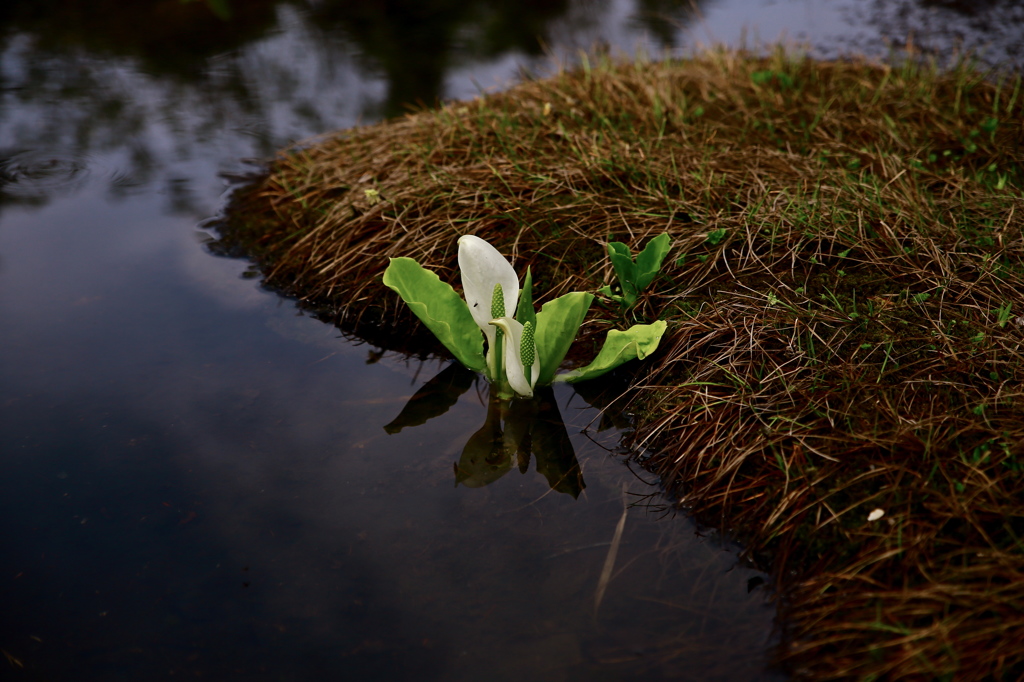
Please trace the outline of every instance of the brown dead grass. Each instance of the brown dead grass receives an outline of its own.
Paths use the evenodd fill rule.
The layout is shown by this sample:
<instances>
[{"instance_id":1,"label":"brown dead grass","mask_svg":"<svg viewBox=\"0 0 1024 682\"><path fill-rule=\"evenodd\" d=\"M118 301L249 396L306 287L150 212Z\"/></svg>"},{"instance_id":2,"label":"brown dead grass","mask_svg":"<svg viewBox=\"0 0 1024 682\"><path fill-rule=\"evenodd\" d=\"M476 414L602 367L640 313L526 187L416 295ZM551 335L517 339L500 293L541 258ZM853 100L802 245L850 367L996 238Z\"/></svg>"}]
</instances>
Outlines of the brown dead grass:
<instances>
[{"instance_id":1,"label":"brown dead grass","mask_svg":"<svg viewBox=\"0 0 1024 682\"><path fill-rule=\"evenodd\" d=\"M264 180L237 194L218 249L256 259L271 285L307 301L343 327L386 347L441 351L427 336L408 333L419 325L379 280L388 257L412 256L454 283L456 237L476 233L512 257L518 271L530 264L541 299L613 281L603 244L614 238L638 247L664 230L674 243L662 274L631 314L638 319L667 318L670 328L657 356L634 368L634 385L621 406L637 415L629 445L658 453L649 461L697 516L741 539L775 574L784 638L776 657L798 677L809 679L1018 679L1024 676L1024 129L1020 78L986 79L965 66L944 73L910 64L900 67L714 52L683 62L616 64L606 60L488 97L333 135L281 154ZM608 304L584 328L592 336L626 320Z\"/></svg>"}]
</instances>

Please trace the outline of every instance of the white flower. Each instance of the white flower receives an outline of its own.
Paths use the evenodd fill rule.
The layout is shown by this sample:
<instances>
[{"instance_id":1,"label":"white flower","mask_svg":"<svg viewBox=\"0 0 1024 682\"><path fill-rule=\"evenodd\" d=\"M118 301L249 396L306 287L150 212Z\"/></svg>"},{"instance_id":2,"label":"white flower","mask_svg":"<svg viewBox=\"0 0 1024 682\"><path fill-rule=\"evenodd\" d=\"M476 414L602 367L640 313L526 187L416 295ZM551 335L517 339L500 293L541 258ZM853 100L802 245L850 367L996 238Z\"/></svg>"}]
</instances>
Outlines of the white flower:
<instances>
[{"instance_id":1,"label":"white flower","mask_svg":"<svg viewBox=\"0 0 1024 682\"><path fill-rule=\"evenodd\" d=\"M535 331L531 322L521 324L513 318L507 316L489 321L490 324L503 330L504 336L502 356L506 378L512 389L521 396L529 398L533 396L533 389L540 374L540 364L534 337Z\"/></svg>"},{"instance_id":2,"label":"white flower","mask_svg":"<svg viewBox=\"0 0 1024 682\"><path fill-rule=\"evenodd\" d=\"M885 514L884 510L880 508L877 508L870 512L867 518L869 522L873 522L878 520L882 518Z\"/></svg>"},{"instance_id":3,"label":"white flower","mask_svg":"<svg viewBox=\"0 0 1024 682\"><path fill-rule=\"evenodd\" d=\"M514 317L519 294L519 279L511 265L495 248L481 238L464 234L458 241L459 248L458 259L465 298L473 318L485 335L488 345L486 353L487 365L493 381L500 377L496 349L497 328L489 323L496 318Z\"/></svg>"}]
</instances>

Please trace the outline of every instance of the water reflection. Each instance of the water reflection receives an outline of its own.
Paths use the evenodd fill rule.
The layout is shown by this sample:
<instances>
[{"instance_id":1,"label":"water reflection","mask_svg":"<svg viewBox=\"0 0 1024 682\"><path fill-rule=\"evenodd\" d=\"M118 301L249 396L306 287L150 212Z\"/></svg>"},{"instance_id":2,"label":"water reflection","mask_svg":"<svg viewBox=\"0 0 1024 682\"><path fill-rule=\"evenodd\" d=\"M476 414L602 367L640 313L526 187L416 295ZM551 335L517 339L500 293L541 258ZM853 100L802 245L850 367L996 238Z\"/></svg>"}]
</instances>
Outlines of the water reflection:
<instances>
[{"instance_id":1,"label":"water reflection","mask_svg":"<svg viewBox=\"0 0 1024 682\"><path fill-rule=\"evenodd\" d=\"M476 374L457 363L450 363L447 367L430 379L412 395L396 418L383 427L388 434L395 434L408 427L419 426L436 417L443 415L456 403L463 394L476 384Z\"/></svg>"},{"instance_id":2,"label":"water reflection","mask_svg":"<svg viewBox=\"0 0 1024 682\"><path fill-rule=\"evenodd\" d=\"M160 215L165 197L151 189L113 200L99 175L90 175L75 193L30 210L9 207L0 230L0 252L11 255L0 269L0 474L0 647L25 666L5 668L12 680L162 679L170 674L219 680L310 679L324 675L395 680L685 679L691 669L703 680L769 680L764 668L773 614L763 589L747 592L747 579L764 575L738 564L735 552L706 541L685 518L666 519L631 507L597 621L593 614L596 588L621 511L623 482L639 501L659 492L612 457L618 434L592 432L596 411L564 385L551 399L561 416L558 453L572 452L588 485L577 498L552 492L545 468L476 489L453 485L452 465L489 416L486 396L467 389L442 415L390 435L382 428L438 368L386 352L367 365L367 348L339 338L337 331L238 276L246 265L202 253L189 220Z\"/></svg>"},{"instance_id":3,"label":"water reflection","mask_svg":"<svg viewBox=\"0 0 1024 682\"><path fill-rule=\"evenodd\" d=\"M811 44L812 51L834 56L844 50L882 55L912 34L916 43L940 54L957 45L980 50L986 60L1020 66L1024 6L1012 0L972 4L906 0L897 3L831 2L755 2L751 0L570 0L515 2L508 0L366 0L356 3L333 0L257 0L231 3L230 20L222 19L203 2L106 0L90 3L88 11L72 0L1 3L0 18L0 204L37 204L69 189L66 179L87 167L105 175L111 196L124 196L154 183L170 195L166 210L201 215L205 208L189 193L203 161L266 157L296 140L328 130L404 112L411 105L474 95L478 89L504 85L520 71L548 68L545 50L560 56L601 44L618 51L684 49L698 38L738 43L744 29L773 41L780 33Z\"/></svg>"},{"instance_id":4,"label":"water reflection","mask_svg":"<svg viewBox=\"0 0 1024 682\"><path fill-rule=\"evenodd\" d=\"M69 187L39 181L39 175L66 175L79 166L101 164L100 157L115 157L107 181L112 196L121 196L155 182L172 196L168 211L201 212L183 189L196 174L196 160L262 158L301 138L368 119L400 114L416 103L430 105L477 82L490 87L514 78L518 66L545 63L543 48L559 49L575 42L586 48L602 36L593 34L593 26L612 28L623 10L622 1L586 3L586 12L571 2L475 2L384 0L360 2L282 0L232 3L230 21L223 20L202 3L163 0L91 2L88 12L69 0L4 3L0 13L0 153L4 164L0 202L37 205ZM644 26L656 27L666 46L670 44L668 25L690 12L684 0L649 0L637 16L637 26L611 35L626 50L642 39ZM452 73L473 64L475 74L451 83Z\"/></svg>"},{"instance_id":5,"label":"water reflection","mask_svg":"<svg viewBox=\"0 0 1024 682\"><path fill-rule=\"evenodd\" d=\"M881 51L888 45L902 46L910 39L916 50L935 58L941 65L963 53L971 53L976 60L984 66L1018 70L1024 69L1024 3L1019 0L871 0L862 8L851 8L851 19L855 21L862 18L876 31L878 36L865 41L862 50Z\"/></svg>"},{"instance_id":6,"label":"water reflection","mask_svg":"<svg viewBox=\"0 0 1024 682\"><path fill-rule=\"evenodd\" d=\"M10 150L0 157L0 204L42 205L50 194L58 192L73 192L89 174L88 159L31 150Z\"/></svg>"},{"instance_id":7,"label":"water reflection","mask_svg":"<svg viewBox=\"0 0 1024 682\"><path fill-rule=\"evenodd\" d=\"M249 0L233 2L230 20L226 22L201 3L188 3L177 0L92 0L87 6L73 0L33 0L29 2L5 2L0 9L0 34L31 36L34 50L41 55L111 59L130 58L143 73L189 82L201 77L207 60L258 40L274 30L277 19L276 9L281 0ZM38 63L36 75L52 77L50 65Z\"/></svg>"},{"instance_id":8,"label":"water reflection","mask_svg":"<svg viewBox=\"0 0 1024 682\"><path fill-rule=\"evenodd\" d=\"M491 385L487 383L486 414L483 426L468 438L454 467L456 484L474 488L492 484L516 467L525 475L533 457L537 471L546 478L551 489L577 498L585 487L580 466L551 388L538 388L534 399L501 400L494 394ZM395 434L408 427L418 426L444 414L473 386L478 384L479 376L456 363L451 363L414 393L397 417L384 427L386 433Z\"/></svg>"},{"instance_id":9,"label":"water reflection","mask_svg":"<svg viewBox=\"0 0 1024 682\"><path fill-rule=\"evenodd\" d=\"M388 94L379 111L381 115L392 116L407 110L411 104L432 105L442 97L446 73L461 63L491 58L511 51L534 57L541 55L546 39L548 23L566 14L569 4L568 0L467 0L379 0L375 2L350 3L342 2L324 3L311 9L311 19L328 35L342 35L358 44L362 63L372 71L381 71L388 84Z\"/></svg>"}]
</instances>

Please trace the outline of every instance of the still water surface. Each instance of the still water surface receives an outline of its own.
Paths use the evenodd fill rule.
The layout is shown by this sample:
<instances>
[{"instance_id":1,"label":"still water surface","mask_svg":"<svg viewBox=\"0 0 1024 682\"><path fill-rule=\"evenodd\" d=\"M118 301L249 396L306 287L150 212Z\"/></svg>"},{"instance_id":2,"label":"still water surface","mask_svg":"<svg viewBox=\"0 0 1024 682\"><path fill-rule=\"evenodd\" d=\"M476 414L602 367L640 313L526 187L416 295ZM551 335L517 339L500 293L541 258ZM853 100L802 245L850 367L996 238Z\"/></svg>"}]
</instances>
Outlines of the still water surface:
<instances>
[{"instance_id":1,"label":"still water surface","mask_svg":"<svg viewBox=\"0 0 1024 682\"><path fill-rule=\"evenodd\" d=\"M704 539L684 516L670 514L657 486L615 454L618 431L600 428L599 412L566 386L553 393L535 426L535 457L456 483L455 464L466 468L466 449L489 423L485 389L462 376L465 391L447 414L397 432L393 422L410 396L442 368L362 346L257 285L245 262L211 257L202 223L222 206L227 185L221 176L302 137L400 112L408 102L467 96L508 81L519 68L547 69L542 44L561 55L599 40L619 49L685 49L700 30L731 42L763 15L767 40L782 26L827 54L855 27L881 44L885 33L846 16L872 3L786 2L676 2L235 2L229 22L211 15L201 3L107 1L84 15L75 2L8 2L0 13L0 604L0 677L21 680L147 680L188 677L222 680L307 680L323 674L375 680L774 680L765 665L773 638L773 614L759 573L740 564L728 543ZM594 609L600 576L627 502L619 554L599 608Z\"/></svg>"},{"instance_id":2,"label":"still water surface","mask_svg":"<svg viewBox=\"0 0 1024 682\"><path fill-rule=\"evenodd\" d=\"M685 517L660 517L642 504L664 505L656 490L610 454L617 434L597 430L597 413L569 389L554 394L587 488L554 492L542 472L513 470L487 487L456 486L453 465L488 417L480 387L472 386L449 412L422 425L386 433L410 394L442 366L375 354L237 275L243 264L209 257L182 224L159 215L147 193L111 202L88 180L75 196L56 199L40 210L8 212L2 230L3 369L1 516L4 529L0 557L4 610L0 646L23 665L18 679L138 680L202 674L213 679L310 679L315 672L331 672L382 680L629 679L642 672L654 679L685 679L694 668L732 679L761 679L773 615L753 571L736 565L736 554L698 537ZM595 591L612 536L623 511L623 486L637 507L628 513L613 580L595 617Z\"/></svg>"}]
</instances>

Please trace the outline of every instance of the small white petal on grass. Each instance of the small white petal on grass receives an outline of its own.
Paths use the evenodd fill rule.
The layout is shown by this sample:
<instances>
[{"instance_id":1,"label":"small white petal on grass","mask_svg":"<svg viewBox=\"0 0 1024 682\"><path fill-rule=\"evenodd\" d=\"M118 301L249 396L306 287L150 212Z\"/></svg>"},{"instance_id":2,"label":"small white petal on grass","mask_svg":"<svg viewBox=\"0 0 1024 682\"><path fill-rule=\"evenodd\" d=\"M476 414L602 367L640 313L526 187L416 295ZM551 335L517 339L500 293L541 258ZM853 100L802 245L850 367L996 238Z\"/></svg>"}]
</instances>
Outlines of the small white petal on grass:
<instances>
[{"instance_id":1,"label":"small white petal on grass","mask_svg":"<svg viewBox=\"0 0 1024 682\"><path fill-rule=\"evenodd\" d=\"M884 516L885 512L882 508L877 508L870 512L867 518L869 522L876 521L880 519Z\"/></svg>"}]
</instances>

